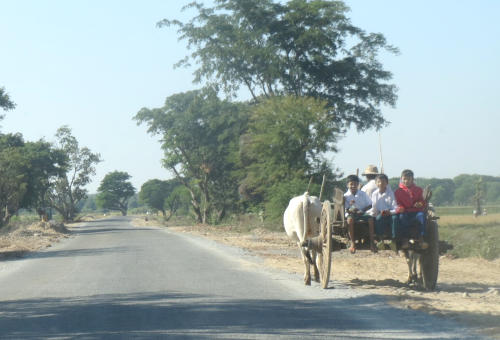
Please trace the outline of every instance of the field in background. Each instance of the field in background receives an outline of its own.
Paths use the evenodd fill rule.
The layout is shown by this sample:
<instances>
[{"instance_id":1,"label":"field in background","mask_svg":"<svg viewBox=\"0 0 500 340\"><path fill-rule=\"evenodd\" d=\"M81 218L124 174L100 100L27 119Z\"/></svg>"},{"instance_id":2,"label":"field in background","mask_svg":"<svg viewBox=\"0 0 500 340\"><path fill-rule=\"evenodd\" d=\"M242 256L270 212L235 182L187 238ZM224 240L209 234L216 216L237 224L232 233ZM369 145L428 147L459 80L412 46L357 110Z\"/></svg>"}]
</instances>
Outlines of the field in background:
<instances>
[{"instance_id":1,"label":"field in background","mask_svg":"<svg viewBox=\"0 0 500 340\"><path fill-rule=\"evenodd\" d=\"M436 212L439 216L452 215L470 215L472 216L474 208L476 207L470 206L445 206L439 207L435 207ZM500 213L500 206L496 205L484 205L486 206L482 206L482 208L486 208L488 214L496 214Z\"/></svg>"},{"instance_id":2,"label":"field in background","mask_svg":"<svg viewBox=\"0 0 500 340\"><path fill-rule=\"evenodd\" d=\"M440 240L454 247L446 252L460 258L469 257L478 257L490 260L500 258L500 213L494 213L483 216L473 217L471 213L464 215L459 215L455 214L447 215L441 213L439 222Z\"/></svg>"}]
</instances>

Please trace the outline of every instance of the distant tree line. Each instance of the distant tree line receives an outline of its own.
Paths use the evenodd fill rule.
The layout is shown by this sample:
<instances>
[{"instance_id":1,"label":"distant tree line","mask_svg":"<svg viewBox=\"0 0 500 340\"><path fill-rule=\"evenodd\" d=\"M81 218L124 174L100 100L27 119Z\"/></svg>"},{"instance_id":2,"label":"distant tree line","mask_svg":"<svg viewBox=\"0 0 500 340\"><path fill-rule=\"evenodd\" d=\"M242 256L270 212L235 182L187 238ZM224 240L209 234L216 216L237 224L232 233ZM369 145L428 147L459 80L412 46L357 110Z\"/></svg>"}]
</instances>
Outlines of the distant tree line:
<instances>
[{"instance_id":1,"label":"distant tree line","mask_svg":"<svg viewBox=\"0 0 500 340\"><path fill-rule=\"evenodd\" d=\"M500 177L481 175L476 175L462 174L451 179L425 178L416 178L415 181L419 186L424 187L430 185L433 191L432 203L437 206L451 206L472 205L475 203L475 199L478 190L477 186L480 185L481 195L481 200L485 203L493 204L500 203ZM399 182L399 178L390 178L391 188L396 189Z\"/></svg>"}]
</instances>

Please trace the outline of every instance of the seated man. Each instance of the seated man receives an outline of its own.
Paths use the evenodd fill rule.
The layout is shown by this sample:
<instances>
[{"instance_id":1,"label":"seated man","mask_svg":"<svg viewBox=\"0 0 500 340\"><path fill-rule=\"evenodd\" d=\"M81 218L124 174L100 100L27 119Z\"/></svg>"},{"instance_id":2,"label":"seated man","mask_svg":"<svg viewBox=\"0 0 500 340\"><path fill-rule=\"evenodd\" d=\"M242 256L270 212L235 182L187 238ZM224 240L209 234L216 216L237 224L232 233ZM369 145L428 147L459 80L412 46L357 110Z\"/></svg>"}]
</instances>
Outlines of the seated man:
<instances>
[{"instance_id":1,"label":"seated man","mask_svg":"<svg viewBox=\"0 0 500 340\"><path fill-rule=\"evenodd\" d=\"M375 180L378 174L378 168L374 165L368 165L364 172L361 174L367 178L367 183L360 189L363 191L371 198L373 192L377 189L376 180Z\"/></svg>"},{"instance_id":2,"label":"seated man","mask_svg":"<svg viewBox=\"0 0 500 340\"><path fill-rule=\"evenodd\" d=\"M386 227L391 226L391 236L393 241L391 244L391 248L395 250L396 249L395 242L398 236L399 217L396 212L398 208L394 194L388 184L388 177L384 174L379 174L376 178L377 189L373 193L371 197L372 203L371 215L375 217L375 231L377 235L383 239Z\"/></svg>"},{"instance_id":3,"label":"seated man","mask_svg":"<svg viewBox=\"0 0 500 340\"><path fill-rule=\"evenodd\" d=\"M347 185L348 189L344 196L345 200L346 214L350 239L351 239L351 244L349 250L353 255L356 251L354 224L358 221L367 221L369 226L370 242L370 247L373 253L377 251L374 242L374 225L373 218L365 212L372 207L371 200L365 192L358 190L359 182L358 176L354 175L349 175L347 178Z\"/></svg>"},{"instance_id":4,"label":"seated man","mask_svg":"<svg viewBox=\"0 0 500 340\"><path fill-rule=\"evenodd\" d=\"M404 170L401 175L401 178L399 186L395 193L396 200L398 205L399 220L401 229L402 239L401 248L406 249L409 247L408 240L410 232L409 227L416 222L418 227L419 242L422 249L426 249L429 245L424 241L425 227L426 223L424 209L425 211L426 203L423 198L423 190L414 184L414 173L410 170Z\"/></svg>"}]
</instances>

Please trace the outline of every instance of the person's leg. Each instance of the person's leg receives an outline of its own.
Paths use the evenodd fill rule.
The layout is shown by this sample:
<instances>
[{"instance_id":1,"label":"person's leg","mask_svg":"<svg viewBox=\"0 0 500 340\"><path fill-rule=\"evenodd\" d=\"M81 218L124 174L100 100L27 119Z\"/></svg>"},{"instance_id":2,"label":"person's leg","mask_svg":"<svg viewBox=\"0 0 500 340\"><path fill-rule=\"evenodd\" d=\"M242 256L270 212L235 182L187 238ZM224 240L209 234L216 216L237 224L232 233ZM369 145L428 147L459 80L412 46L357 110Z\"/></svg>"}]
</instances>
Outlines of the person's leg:
<instances>
[{"instance_id":1,"label":"person's leg","mask_svg":"<svg viewBox=\"0 0 500 340\"><path fill-rule=\"evenodd\" d=\"M424 212L417 212L415 216L415 218L418 222L418 226L419 234L420 236L424 236L425 232L425 226L426 222L425 220L425 216Z\"/></svg>"},{"instance_id":2,"label":"person's leg","mask_svg":"<svg viewBox=\"0 0 500 340\"><path fill-rule=\"evenodd\" d=\"M392 239L396 240L399 236L400 232L399 221L399 216L396 214L390 216L391 229L392 233Z\"/></svg>"},{"instance_id":3,"label":"person's leg","mask_svg":"<svg viewBox=\"0 0 500 340\"><path fill-rule=\"evenodd\" d=\"M355 253L356 249L355 242L354 223L354 219L352 216L348 216L347 219L348 229L349 235L351 242L349 249L349 251L353 254Z\"/></svg>"},{"instance_id":4,"label":"person's leg","mask_svg":"<svg viewBox=\"0 0 500 340\"><path fill-rule=\"evenodd\" d=\"M424 212L417 212L415 218L418 222L419 240L420 246L423 250L428 248L428 244L424 239L426 222L425 220L425 216Z\"/></svg>"},{"instance_id":5,"label":"person's leg","mask_svg":"<svg viewBox=\"0 0 500 340\"><path fill-rule=\"evenodd\" d=\"M402 213L400 214L399 215L399 222L401 234L401 248L406 250L409 246L408 242L409 236L409 222L410 224L408 213Z\"/></svg>"},{"instance_id":6,"label":"person's leg","mask_svg":"<svg viewBox=\"0 0 500 340\"><path fill-rule=\"evenodd\" d=\"M399 220L399 216L400 215L396 214L390 216L391 233L391 237L392 239L390 245L390 249L396 252L397 252L397 241L398 243L400 237Z\"/></svg>"},{"instance_id":7,"label":"person's leg","mask_svg":"<svg viewBox=\"0 0 500 340\"><path fill-rule=\"evenodd\" d=\"M384 233L384 229L385 225L384 220L384 216L380 215L377 215L374 221L375 225L375 232L377 236L382 236Z\"/></svg>"},{"instance_id":8,"label":"person's leg","mask_svg":"<svg viewBox=\"0 0 500 340\"><path fill-rule=\"evenodd\" d=\"M370 247L371 251L376 253L377 251L377 249L375 245L375 240L374 223L374 219L371 217L369 217L368 220L369 231L370 243Z\"/></svg>"}]
</instances>

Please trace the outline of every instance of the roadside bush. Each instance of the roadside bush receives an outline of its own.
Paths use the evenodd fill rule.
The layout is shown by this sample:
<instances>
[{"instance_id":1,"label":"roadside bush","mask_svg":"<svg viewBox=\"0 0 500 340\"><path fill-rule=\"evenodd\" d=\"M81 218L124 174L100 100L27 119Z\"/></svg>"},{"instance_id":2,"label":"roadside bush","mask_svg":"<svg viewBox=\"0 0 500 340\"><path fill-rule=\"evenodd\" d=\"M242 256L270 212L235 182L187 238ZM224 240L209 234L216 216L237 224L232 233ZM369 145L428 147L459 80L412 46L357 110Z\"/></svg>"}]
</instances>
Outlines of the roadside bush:
<instances>
[{"instance_id":1,"label":"roadside bush","mask_svg":"<svg viewBox=\"0 0 500 340\"><path fill-rule=\"evenodd\" d=\"M308 180L302 179L294 179L289 181L277 183L270 189L270 193L268 200L265 204L265 218L271 221L275 222L282 219L283 214L291 198L301 195L307 190ZM319 196L320 186L313 183L309 189L310 194Z\"/></svg>"}]
</instances>

